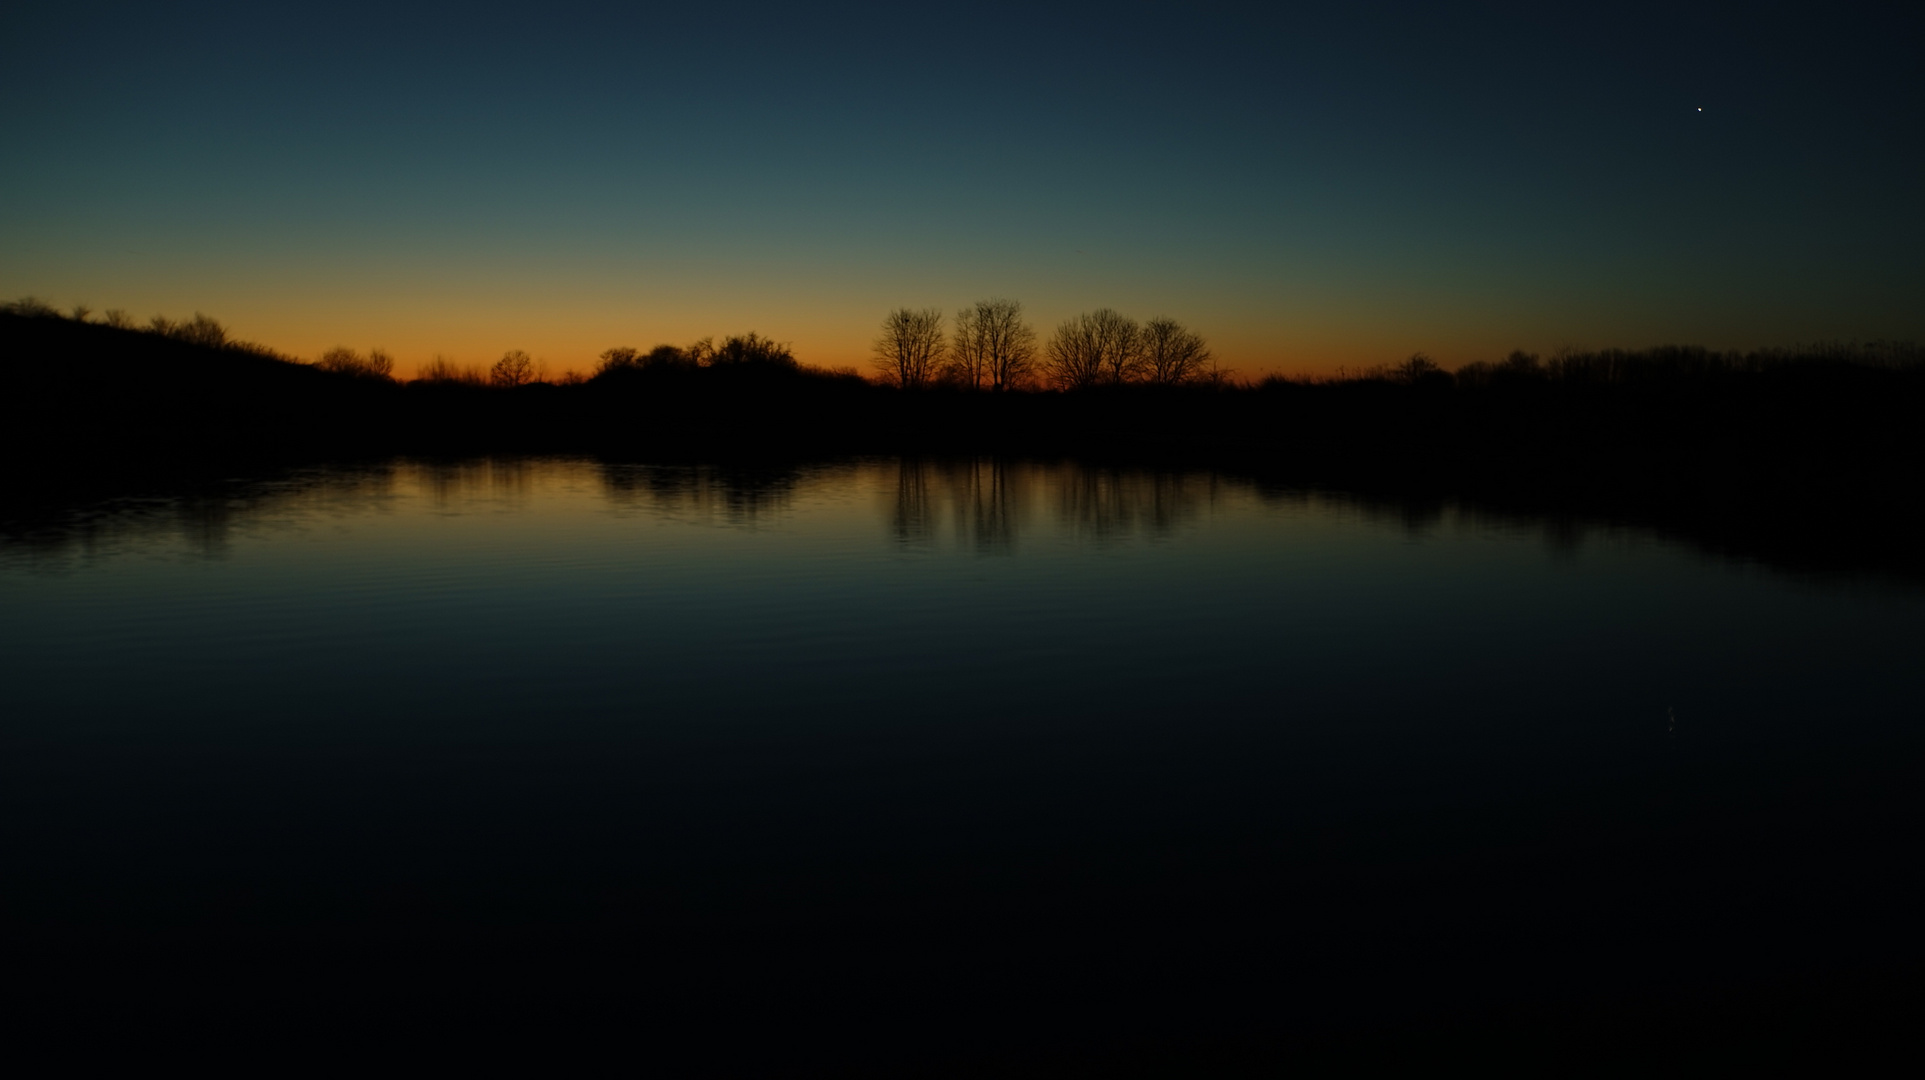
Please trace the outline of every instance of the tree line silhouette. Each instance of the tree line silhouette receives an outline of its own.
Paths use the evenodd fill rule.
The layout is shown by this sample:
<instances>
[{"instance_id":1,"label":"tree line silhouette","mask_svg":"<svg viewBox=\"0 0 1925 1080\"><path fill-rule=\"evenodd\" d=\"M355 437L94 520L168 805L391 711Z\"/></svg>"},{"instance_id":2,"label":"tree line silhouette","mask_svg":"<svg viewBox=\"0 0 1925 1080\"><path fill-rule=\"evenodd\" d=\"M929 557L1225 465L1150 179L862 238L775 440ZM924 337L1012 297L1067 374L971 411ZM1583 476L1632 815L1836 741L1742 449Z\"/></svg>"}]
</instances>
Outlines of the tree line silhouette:
<instances>
[{"instance_id":1,"label":"tree line silhouette","mask_svg":"<svg viewBox=\"0 0 1925 1080\"><path fill-rule=\"evenodd\" d=\"M1925 548L1917 491L1925 490L1925 351L1910 343L1835 344L1740 352L1683 347L1522 352L1449 370L1419 352L1395 364L1332 376L1240 378L1218 372L1201 337L1166 318L1139 323L1106 308L1073 317L1040 341L1013 300L989 299L952 313L903 307L886 314L875 343L880 380L802 365L787 344L753 333L648 349L609 348L594 374L548 379L539 360L514 349L486 368L438 361L404 383L386 351L335 347L308 363L233 337L213 318L133 320L26 301L0 306L0 449L36 466L13 475L12 486L87 484L132 470L238 470L262 464L407 454L587 453L632 460L747 462L859 455L980 456L1235 469L1297 483L1429 498L1471 498L1493 507L1669 522L1707 537L1766 530L1794 549L1819 549L1829 529L1896 551Z\"/></svg>"},{"instance_id":2,"label":"tree line silhouette","mask_svg":"<svg viewBox=\"0 0 1925 1080\"><path fill-rule=\"evenodd\" d=\"M951 326L943 310L900 308L888 313L873 347L872 361L883 382L907 391L939 387L997 392L1046 389L1075 390L1134 384L1164 386L1227 382L1202 337L1173 319L1159 316L1143 324L1108 307L1066 319L1041 346L1018 301L997 296L957 309ZM705 369L824 374L847 379L854 369L827 371L801 366L789 345L752 332L716 340L709 336L684 346L658 345L646 351L624 345L605 350L592 377L567 371L554 382L576 386L592 379L620 381L640 373L685 374ZM546 366L521 349L510 349L491 365L463 365L440 354L419 369L413 381L441 385L512 388L548 381ZM191 344L242 351L289 362L303 362L262 345L231 340L220 322L202 313L178 322L157 314L143 326L115 308L105 313L100 325L119 330L141 331ZM362 352L341 344L324 351L310 366L333 374L377 381L397 381L393 356L379 347ZM63 318L88 323L93 309L80 304L65 313L31 296L3 307L8 313L29 318Z\"/></svg>"},{"instance_id":3,"label":"tree line silhouette","mask_svg":"<svg viewBox=\"0 0 1925 1080\"><path fill-rule=\"evenodd\" d=\"M1691 346L1590 350L1564 347L1548 356L1516 349L1500 360L1471 362L1451 372L1420 351L1400 362L1324 376L1271 374L1251 381L1220 369L1203 336L1169 317L1139 322L1108 307L1070 317L1042 342L1018 301L999 297L977 301L948 316L940 308L896 308L884 316L870 359L881 383L894 388L1005 391L1081 391L1128 386L1274 392L1294 388L1380 385L1430 389L1500 390L1539 385L1602 387L1764 376L1776 372L1925 371L1925 348L1910 342L1825 343L1787 348L1723 351ZM706 371L786 376L847 383L858 376L854 368L825 369L800 363L789 344L752 332L642 350L625 345L604 350L592 375L569 371L550 379L546 364L515 348L488 365L462 365L439 354L406 382L508 389L542 383L565 386L627 382L635 375L684 376ZM388 351L334 346L310 363L258 343L234 339L219 321L201 312L180 321L158 314L141 324L121 309L107 309L96 322L87 304L63 311L32 296L0 305L0 315L77 323L292 364L350 378L385 383L403 382Z\"/></svg>"},{"instance_id":4,"label":"tree line silhouette","mask_svg":"<svg viewBox=\"0 0 1925 1080\"><path fill-rule=\"evenodd\" d=\"M945 332L945 316L940 308L898 308L886 315L873 346L872 363L887 383L908 390L940 386L1001 391L1048 387L1067 391L1136 383L1166 386L1223 380L1202 337L1171 318L1157 317L1143 324L1108 307L1080 314L1062 323L1039 351L1035 330L1024 320L1021 302L999 297L976 302L957 310L952 331Z\"/></svg>"},{"instance_id":5,"label":"tree line silhouette","mask_svg":"<svg viewBox=\"0 0 1925 1080\"><path fill-rule=\"evenodd\" d=\"M612 348L602 352L596 377L622 377L624 373L644 372L687 372L700 369L755 370L793 372L802 370L789 345L765 338L754 332L728 337L718 346L712 337L705 337L687 346L659 345L646 352L626 346Z\"/></svg>"}]
</instances>

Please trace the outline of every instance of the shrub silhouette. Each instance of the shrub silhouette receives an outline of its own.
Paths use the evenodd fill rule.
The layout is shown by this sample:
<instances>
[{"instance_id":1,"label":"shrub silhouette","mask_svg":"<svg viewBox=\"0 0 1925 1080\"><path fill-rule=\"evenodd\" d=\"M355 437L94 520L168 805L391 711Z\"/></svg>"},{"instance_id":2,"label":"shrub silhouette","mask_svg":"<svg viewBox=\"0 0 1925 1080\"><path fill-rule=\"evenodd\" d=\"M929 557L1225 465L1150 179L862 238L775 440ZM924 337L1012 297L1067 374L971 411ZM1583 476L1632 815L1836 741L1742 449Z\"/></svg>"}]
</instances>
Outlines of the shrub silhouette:
<instances>
[{"instance_id":1,"label":"shrub silhouette","mask_svg":"<svg viewBox=\"0 0 1925 1080\"><path fill-rule=\"evenodd\" d=\"M62 318L61 313L53 306L32 296L27 296L6 305L5 309L8 313L29 318Z\"/></svg>"},{"instance_id":2,"label":"shrub silhouette","mask_svg":"<svg viewBox=\"0 0 1925 1080\"><path fill-rule=\"evenodd\" d=\"M371 349L365 358L344 346L337 346L324 353L314 366L323 370L356 377L388 380L392 379L393 359L381 349Z\"/></svg>"},{"instance_id":3,"label":"shrub silhouette","mask_svg":"<svg viewBox=\"0 0 1925 1080\"><path fill-rule=\"evenodd\" d=\"M597 374L619 369L630 369L638 367L640 358L637 350L633 347L621 346L608 349L600 353L600 363L597 368Z\"/></svg>"},{"instance_id":4,"label":"shrub silhouette","mask_svg":"<svg viewBox=\"0 0 1925 1080\"><path fill-rule=\"evenodd\" d=\"M595 377L615 372L695 368L714 355L715 351L709 338L704 338L686 347L665 344L657 345L644 354L633 347L624 346L608 349L601 354Z\"/></svg>"},{"instance_id":5,"label":"shrub silhouette","mask_svg":"<svg viewBox=\"0 0 1925 1080\"><path fill-rule=\"evenodd\" d=\"M1451 375L1423 352L1416 352L1400 364L1391 369L1389 375L1393 381L1409 385L1448 385L1453 381Z\"/></svg>"},{"instance_id":6,"label":"shrub silhouette","mask_svg":"<svg viewBox=\"0 0 1925 1080\"><path fill-rule=\"evenodd\" d=\"M226 344L228 336L224 327L217 320L197 311L193 318L175 326L171 334L178 339L192 344L210 347L220 347Z\"/></svg>"},{"instance_id":7,"label":"shrub silhouette","mask_svg":"<svg viewBox=\"0 0 1925 1080\"><path fill-rule=\"evenodd\" d=\"M415 381L433 384L484 386L488 383L488 376L478 365L464 366L438 354L434 359L420 368Z\"/></svg>"},{"instance_id":8,"label":"shrub silhouette","mask_svg":"<svg viewBox=\"0 0 1925 1080\"><path fill-rule=\"evenodd\" d=\"M712 367L755 367L795 370L798 366L789 345L762 338L753 331L745 335L729 337L706 358L706 365Z\"/></svg>"},{"instance_id":9,"label":"shrub silhouette","mask_svg":"<svg viewBox=\"0 0 1925 1080\"><path fill-rule=\"evenodd\" d=\"M638 363L645 368L693 368L699 364L698 356L712 352L708 345L709 339L705 338L687 349L678 348L671 345L658 345L638 359Z\"/></svg>"}]
</instances>

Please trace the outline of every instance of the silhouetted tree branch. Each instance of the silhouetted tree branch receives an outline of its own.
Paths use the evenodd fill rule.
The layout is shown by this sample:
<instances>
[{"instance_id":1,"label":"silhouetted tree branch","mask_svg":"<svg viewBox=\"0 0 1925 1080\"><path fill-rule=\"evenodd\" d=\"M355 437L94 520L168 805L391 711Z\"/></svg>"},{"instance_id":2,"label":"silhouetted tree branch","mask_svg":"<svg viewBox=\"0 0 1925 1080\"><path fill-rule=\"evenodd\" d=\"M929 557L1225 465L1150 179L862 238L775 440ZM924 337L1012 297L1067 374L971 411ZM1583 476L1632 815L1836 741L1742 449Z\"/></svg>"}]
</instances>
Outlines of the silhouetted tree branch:
<instances>
[{"instance_id":1,"label":"silhouetted tree branch","mask_svg":"<svg viewBox=\"0 0 1925 1080\"><path fill-rule=\"evenodd\" d=\"M1213 356L1200 336L1169 317L1157 317L1143 325L1143 365L1145 378L1152 384L1173 385L1200 379L1204 374Z\"/></svg>"},{"instance_id":2,"label":"silhouetted tree branch","mask_svg":"<svg viewBox=\"0 0 1925 1080\"><path fill-rule=\"evenodd\" d=\"M531 381L534 376L534 367L532 359L523 350L509 350L490 368L489 379L493 385L501 387L513 387L523 385Z\"/></svg>"},{"instance_id":3,"label":"silhouetted tree branch","mask_svg":"<svg viewBox=\"0 0 1925 1080\"><path fill-rule=\"evenodd\" d=\"M1077 316L1061 324L1049 343L1046 367L1052 382L1064 389L1080 389L1108 383L1122 383L1136 378L1144 366L1144 340L1142 328L1134 321L1108 307Z\"/></svg>"},{"instance_id":4,"label":"silhouetted tree branch","mask_svg":"<svg viewBox=\"0 0 1925 1080\"><path fill-rule=\"evenodd\" d=\"M963 308L957 313L949 369L952 378L971 389L1009 390L1025 384L1035 366L1035 331L1023 320L1021 304L1014 300L991 298Z\"/></svg>"},{"instance_id":5,"label":"silhouetted tree branch","mask_svg":"<svg viewBox=\"0 0 1925 1080\"><path fill-rule=\"evenodd\" d=\"M919 389L929 384L938 375L946 349L943 330L943 312L936 308L919 309L900 308L888 313L883 322L881 332L873 347L873 363L892 382L905 389Z\"/></svg>"},{"instance_id":6,"label":"silhouetted tree branch","mask_svg":"<svg viewBox=\"0 0 1925 1080\"><path fill-rule=\"evenodd\" d=\"M323 370L364 378L387 379L392 378L393 358L380 349L372 349L365 358L346 347L338 346L325 352L315 366Z\"/></svg>"}]
</instances>

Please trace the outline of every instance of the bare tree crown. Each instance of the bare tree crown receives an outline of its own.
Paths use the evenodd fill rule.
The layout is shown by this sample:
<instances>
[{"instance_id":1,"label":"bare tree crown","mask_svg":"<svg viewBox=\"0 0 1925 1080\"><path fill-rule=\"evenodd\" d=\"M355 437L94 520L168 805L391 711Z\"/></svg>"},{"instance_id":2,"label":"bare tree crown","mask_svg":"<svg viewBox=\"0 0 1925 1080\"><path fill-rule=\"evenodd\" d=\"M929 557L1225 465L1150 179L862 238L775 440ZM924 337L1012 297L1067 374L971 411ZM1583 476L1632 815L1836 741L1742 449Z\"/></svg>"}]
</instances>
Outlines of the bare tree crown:
<instances>
[{"instance_id":1,"label":"bare tree crown","mask_svg":"<svg viewBox=\"0 0 1925 1080\"><path fill-rule=\"evenodd\" d=\"M523 350L509 350L491 368L489 374L490 382L497 386L510 387L523 385L532 381L534 377L534 362Z\"/></svg>"},{"instance_id":2,"label":"bare tree crown","mask_svg":"<svg viewBox=\"0 0 1925 1080\"><path fill-rule=\"evenodd\" d=\"M940 375L946 350L943 312L937 308L913 309L904 307L890 312L883 321L881 332L873 346L873 363L892 382L906 390L926 387Z\"/></svg>"},{"instance_id":3,"label":"bare tree crown","mask_svg":"<svg viewBox=\"0 0 1925 1080\"><path fill-rule=\"evenodd\" d=\"M1065 390L1140 382L1161 385L1176 385L1211 378L1213 356L1201 336L1169 317L1159 317L1142 324L1112 309L1104 308L1076 316L1060 324L1048 343L1044 365L1050 383Z\"/></svg>"},{"instance_id":4,"label":"bare tree crown","mask_svg":"<svg viewBox=\"0 0 1925 1080\"><path fill-rule=\"evenodd\" d=\"M1155 384L1170 385L1192 381L1205 376L1213 356L1200 335L1168 317L1157 317L1145 323L1143 329L1144 378Z\"/></svg>"},{"instance_id":5,"label":"bare tree crown","mask_svg":"<svg viewBox=\"0 0 1925 1080\"><path fill-rule=\"evenodd\" d=\"M1145 330L1140 324L1112 309L1105 308L1075 316L1060 325L1049 343L1046 364L1051 381L1063 389L1076 389L1108 384L1118 384L1139 380L1145 371Z\"/></svg>"},{"instance_id":6,"label":"bare tree crown","mask_svg":"<svg viewBox=\"0 0 1925 1080\"><path fill-rule=\"evenodd\" d=\"M1024 319L1021 303L1003 298L990 298L965 307L957 312L949 369L951 379L971 389L986 388L999 391L1019 387L1027 382L1035 366L1035 332Z\"/></svg>"}]
</instances>

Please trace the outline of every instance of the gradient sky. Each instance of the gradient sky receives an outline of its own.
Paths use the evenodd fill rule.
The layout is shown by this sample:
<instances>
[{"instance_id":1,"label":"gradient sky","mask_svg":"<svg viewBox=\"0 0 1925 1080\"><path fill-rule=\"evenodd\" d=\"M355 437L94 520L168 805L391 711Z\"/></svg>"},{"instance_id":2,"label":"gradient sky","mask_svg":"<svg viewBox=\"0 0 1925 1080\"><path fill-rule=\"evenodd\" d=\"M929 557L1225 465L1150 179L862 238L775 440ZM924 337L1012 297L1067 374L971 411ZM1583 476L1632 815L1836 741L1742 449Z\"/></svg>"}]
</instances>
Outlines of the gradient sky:
<instances>
[{"instance_id":1,"label":"gradient sky","mask_svg":"<svg viewBox=\"0 0 1925 1080\"><path fill-rule=\"evenodd\" d=\"M561 368L588 368L601 349L755 330L793 344L804 362L861 365L884 311L1006 295L1024 301L1040 331L1096 305L1185 320L1239 370L1321 370L1394 361L1420 348L1451 365L1525 349L1687 342L1734 348L1833 339L1925 339L1925 78L1917 17L1820 5L1738 9L1613 5L1589 15L1542 7L1350 4L1259 12L1159 3L1068 6L532 5L330 5L40 5L9 13L0 51L7 138L0 152L0 294L180 316L206 310L242 335L309 358L335 343L389 348L405 371L438 353L475 363L521 347Z\"/></svg>"}]
</instances>

